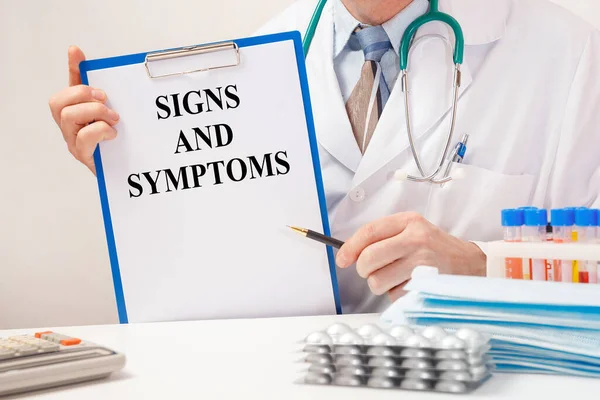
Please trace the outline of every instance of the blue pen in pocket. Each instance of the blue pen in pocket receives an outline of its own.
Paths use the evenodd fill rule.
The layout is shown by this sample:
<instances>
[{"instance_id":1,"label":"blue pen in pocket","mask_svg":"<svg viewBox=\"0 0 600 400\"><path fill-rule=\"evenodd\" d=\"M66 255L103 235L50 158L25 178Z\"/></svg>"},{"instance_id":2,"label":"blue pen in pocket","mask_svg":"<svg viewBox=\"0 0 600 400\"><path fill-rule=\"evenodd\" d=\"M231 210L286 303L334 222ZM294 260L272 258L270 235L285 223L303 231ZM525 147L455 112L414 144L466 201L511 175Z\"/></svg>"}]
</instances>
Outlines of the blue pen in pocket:
<instances>
[{"instance_id":1,"label":"blue pen in pocket","mask_svg":"<svg viewBox=\"0 0 600 400\"><path fill-rule=\"evenodd\" d=\"M443 177L445 178L449 176L450 171L452 167L452 163L462 163L463 160L466 153L467 147L466 145L468 140L469 136L468 134L464 134L460 142L457 143L452 151L449 155L446 161L446 168ZM441 187L445 186L442 183Z\"/></svg>"}]
</instances>

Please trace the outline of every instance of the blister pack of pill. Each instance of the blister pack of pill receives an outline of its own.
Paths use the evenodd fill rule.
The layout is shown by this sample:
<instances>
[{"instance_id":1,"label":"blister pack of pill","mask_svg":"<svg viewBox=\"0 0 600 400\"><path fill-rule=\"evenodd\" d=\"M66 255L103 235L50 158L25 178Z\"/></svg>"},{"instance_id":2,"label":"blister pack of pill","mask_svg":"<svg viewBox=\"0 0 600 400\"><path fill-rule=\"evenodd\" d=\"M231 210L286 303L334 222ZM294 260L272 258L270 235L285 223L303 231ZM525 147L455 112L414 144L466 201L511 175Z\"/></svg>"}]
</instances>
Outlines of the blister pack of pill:
<instances>
[{"instance_id":1,"label":"blister pack of pill","mask_svg":"<svg viewBox=\"0 0 600 400\"><path fill-rule=\"evenodd\" d=\"M453 332L434 326L416 330L406 326L381 327L373 324L364 325L354 329L344 323L336 323L324 330L311 333L301 342L302 362L306 365L300 382L305 384L346 386L445 392L452 393L468 393L482 385L491 375L493 367L487 353L490 349L489 340L479 333L470 329L463 329Z\"/></svg>"}]
</instances>

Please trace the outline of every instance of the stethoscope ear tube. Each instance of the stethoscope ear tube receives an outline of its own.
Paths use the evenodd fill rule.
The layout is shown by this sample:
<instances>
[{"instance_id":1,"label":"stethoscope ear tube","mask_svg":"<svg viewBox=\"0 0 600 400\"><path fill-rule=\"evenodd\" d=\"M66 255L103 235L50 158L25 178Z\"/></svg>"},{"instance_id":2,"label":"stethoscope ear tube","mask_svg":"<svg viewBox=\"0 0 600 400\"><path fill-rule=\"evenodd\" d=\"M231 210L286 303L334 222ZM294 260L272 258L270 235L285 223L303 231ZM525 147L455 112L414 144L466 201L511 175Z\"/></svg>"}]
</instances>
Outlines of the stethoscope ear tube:
<instances>
[{"instance_id":1,"label":"stethoscope ear tube","mask_svg":"<svg viewBox=\"0 0 600 400\"><path fill-rule=\"evenodd\" d=\"M303 50L305 57L307 56L313 39L314 37L317 26L322 14L325 5L328 0L319 0L319 1L314 11L306 31L305 35L303 39Z\"/></svg>"}]
</instances>

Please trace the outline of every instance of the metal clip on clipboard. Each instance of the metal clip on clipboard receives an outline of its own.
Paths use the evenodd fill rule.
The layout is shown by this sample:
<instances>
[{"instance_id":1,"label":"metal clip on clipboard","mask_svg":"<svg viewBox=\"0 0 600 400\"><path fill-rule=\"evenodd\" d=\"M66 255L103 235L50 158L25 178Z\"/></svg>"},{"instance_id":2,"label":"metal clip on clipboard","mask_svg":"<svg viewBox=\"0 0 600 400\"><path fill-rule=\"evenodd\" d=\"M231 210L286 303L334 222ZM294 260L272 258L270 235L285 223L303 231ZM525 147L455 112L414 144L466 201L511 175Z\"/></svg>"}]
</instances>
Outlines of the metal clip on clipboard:
<instances>
[{"instance_id":1,"label":"metal clip on clipboard","mask_svg":"<svg viewBox=\"0 0 600 400\"><path fill-rule=\"evenodd\" d=\"M179 49L162 51L147 54L144 63L148 76L152 79L189 74L193 73L237 66L240 64L240 55L239 48L235 42L224 42L222 43L186 47ZM231 63L177 72L160 74L156 75L151 72L149 64L153 62L173 59L217 52L230 50L235 52L235 61Z\"/></svg>"}]
</instances>

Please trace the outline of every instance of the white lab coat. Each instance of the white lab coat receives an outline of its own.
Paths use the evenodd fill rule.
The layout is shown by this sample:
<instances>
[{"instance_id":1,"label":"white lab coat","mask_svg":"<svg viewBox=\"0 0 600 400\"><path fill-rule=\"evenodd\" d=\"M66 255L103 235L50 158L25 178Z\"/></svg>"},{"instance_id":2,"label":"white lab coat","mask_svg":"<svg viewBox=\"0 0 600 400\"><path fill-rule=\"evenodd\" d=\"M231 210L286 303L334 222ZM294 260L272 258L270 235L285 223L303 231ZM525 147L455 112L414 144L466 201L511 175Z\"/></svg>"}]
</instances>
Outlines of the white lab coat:
<instances>
[{"instance_id":1,"label":"white lab coat","mask_svg":"<svg viewBox=\"0 0 600 400\"><path fill-rule=\"evenodd\" d=\"M462 26L466 45L453 146L465 132L470 136L463 166L464 179L443 186L394 180L393 175L398 168L417 174L406 133L403 96L399 85L395 86L366 153L361 157L348 120L332 62L333 40L332 4L330 0L325 9L307 58L307 71L332 235L344 240L364 224L390 214L409 210L418 212L449 233L463 239L479 242L501 239L500 209L529 205L541 207L600 206L600 32L563 9L544 0L440 0L440 9L456 18ZM453 35L445 24L431 23L418 30L410 56L409 71L413 129L424 162L430 171L442 148L449 128L453 66L451 58ZM337 270L343 313L380 311L389 304L386 296L375 297L353 268ZM299 30L303 35L317 0L300 0L264 27L259 33Z\"/></svg>"}]
</instances>

